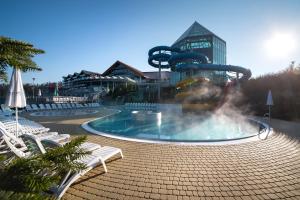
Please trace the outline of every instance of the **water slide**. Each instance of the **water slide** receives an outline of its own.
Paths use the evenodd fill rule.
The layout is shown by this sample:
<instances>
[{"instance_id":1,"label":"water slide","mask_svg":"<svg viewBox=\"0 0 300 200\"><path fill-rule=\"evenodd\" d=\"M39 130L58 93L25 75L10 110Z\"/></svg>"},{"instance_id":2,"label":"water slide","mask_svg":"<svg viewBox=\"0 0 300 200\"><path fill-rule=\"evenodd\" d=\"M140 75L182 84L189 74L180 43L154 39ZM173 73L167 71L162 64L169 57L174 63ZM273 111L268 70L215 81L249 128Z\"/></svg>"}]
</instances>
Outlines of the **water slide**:
<instances>
[{"instance_id":1,"label":"water slide","mask_svg":"<svg viewBox=\"0 0 300 200\"><path fill-rule=\"evenodd\" d=\"M217 107L225 102L226 97L230 88L244 81L247 81L251 76L251 72L250 70L240 66L229 65L217 64L211 64L206 56L202 54L194 52L183 52L178 49L166 46L158 46L149 50L148 64L156 68L165 69L171 68L174 71L181 72L197 70L213 71L234 72L238 75L232 82L226 84L223 90L223 94L221 98ZM193 84L197 87L197 83L200 88L202 80L196 80L197 78L188 77L185 79L180 81L177 86L181 85L182 86L187 82L191 82ZM189 97L193 94L192 90L188 91L188 88L183 88L177 95L181 99L185 97ZM202 103L200 107L204 107L208 108L212 105ZM193 90L195 94L197 88ZM191 85L190 83L186 85Z\"/></svg>"},{"instance_id":2,"label":"water slide","mask_svg":"<svg viewBox=\"0 0 300 200\"><path fill-rule=\"evenodd\" d=\"M204 55L199 53L193 52L182 52L178 49L166 46L158 46L149 50L149 56L148 61L149 65L154 66L152 67L164 69L172 68L179 72L193 70L204 70L221 71L234 72L242 74L242 76L238 78L239 82L248 80L251 76L251 72L250 70L240 66L228 65L214 64L208 63L208 58Z\"/></svg>"}]
</instances>

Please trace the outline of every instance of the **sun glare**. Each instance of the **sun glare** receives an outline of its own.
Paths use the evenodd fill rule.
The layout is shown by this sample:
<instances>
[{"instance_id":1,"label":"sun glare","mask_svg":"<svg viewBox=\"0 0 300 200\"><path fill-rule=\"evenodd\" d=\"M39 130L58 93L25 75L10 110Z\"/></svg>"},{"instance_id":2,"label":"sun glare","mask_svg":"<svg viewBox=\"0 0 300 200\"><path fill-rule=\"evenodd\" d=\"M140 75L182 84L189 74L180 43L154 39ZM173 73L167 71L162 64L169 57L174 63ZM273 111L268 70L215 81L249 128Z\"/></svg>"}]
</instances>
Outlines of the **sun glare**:
<instances>
[{"instance_id":1,"label":"sun glare","mask_svg":"<svg viewBox=\"0 0 300 200\"><path fill-rule=\"evenodd\" d=\"M274 32L270 37L269 39L265 41L265 48L268 55L273 58L285 58L291 54L296 48L296 38L293 34L289 33L278 32Z\"/></svg>"}]
</instances>

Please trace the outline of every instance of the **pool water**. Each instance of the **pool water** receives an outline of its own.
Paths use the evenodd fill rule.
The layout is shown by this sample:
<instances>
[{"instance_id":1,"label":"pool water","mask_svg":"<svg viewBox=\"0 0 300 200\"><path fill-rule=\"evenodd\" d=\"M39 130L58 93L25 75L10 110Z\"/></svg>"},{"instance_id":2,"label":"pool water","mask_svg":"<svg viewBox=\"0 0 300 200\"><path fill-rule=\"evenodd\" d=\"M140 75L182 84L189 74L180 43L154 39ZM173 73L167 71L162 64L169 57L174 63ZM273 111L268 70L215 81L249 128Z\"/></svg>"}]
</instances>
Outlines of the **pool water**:
<instances>
[{"instance_id":1,"label":"pool water","mask_svg":"<svg viewBox=\"0 0 300 200\"><path fill-rule=\"evenodd\" d=\"M257 135L259 128L259 124L247 120L239 119L234 120L226 117L202 116L201 117L193 115L182 115L149 111L131 111L125 110L113 115L109 116L89 122L88 126L93 129L101 133L107 133L116 136L147 140L157 140L178 141L183 142L187 141L191 142L204 141L221 141L245 138Z\"/></svg>"}]
</instances>

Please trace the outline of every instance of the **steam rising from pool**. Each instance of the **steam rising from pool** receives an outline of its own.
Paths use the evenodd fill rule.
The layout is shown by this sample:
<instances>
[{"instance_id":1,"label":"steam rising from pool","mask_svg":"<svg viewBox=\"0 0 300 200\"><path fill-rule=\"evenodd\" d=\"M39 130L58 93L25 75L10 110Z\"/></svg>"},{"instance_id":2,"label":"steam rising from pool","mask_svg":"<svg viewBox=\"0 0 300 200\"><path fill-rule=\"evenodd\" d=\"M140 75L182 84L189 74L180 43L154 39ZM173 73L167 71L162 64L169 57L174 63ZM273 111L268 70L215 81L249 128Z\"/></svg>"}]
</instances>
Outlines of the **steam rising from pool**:
<instances>
[{"instance_id":1,"label":"steam rising from pool","mask_svg":"<svg viewBox=\"0 0 300 200\"><path fill-rule=\"evenodd\" d=\"M201 113L201 115L197 114L188 114L189 122L189 127L186 131L182 131L181 136L184 138L187 133L194 135L196 138L198 134L199 136L205 140L215 139L217 138L222 139L229 139L242 138L248 132L257 133L258 129L257 125L250 123L247 117L242 113L250 113L247 106L237 107L236 104L240 101L242 97L241 93L237 90L234 91L230 91L226 98L224 103L218 108L212 112ZM194 93L194 97L198 99L204 98L207 99L220 97L217 95L221 95L220 88L214 86L206 85L196 91L201 93ZM180 130L184 122L181 117L177 117L175 121L177 130ZM186 100L191 102L191 96Z\"/></svg>"},{"instance_id":2,"label":"steam rising from pool","mask_svg":"<svg viewBox=\"0 0 300 200\"><path fill-rule=\"evenodd\" d=\"M223 104L218 108L212 112L206 112L201 115L193 114L189 114L190 125L190 129L185 132L181 132L183 136L186 132L197 135L198 134L202 135L208 140L213 137L210 136L221 135L225 136L224 139L230 139L243 137L244 133L242 132L258 132L258 127L249 122L247 118L244 113L251 113L247 106L236 106L242 98L242 94L235 88L229 91ZM187 103L194 100L210 99L215 98L221 98L221 89L217 86L205 83L201 87L193 91L194 92L193 96L189 96L184 103ZM176 124L179 124L179 127L182 127L182 121L181 117L176 119Z\"/></svg>"}]
</instances>

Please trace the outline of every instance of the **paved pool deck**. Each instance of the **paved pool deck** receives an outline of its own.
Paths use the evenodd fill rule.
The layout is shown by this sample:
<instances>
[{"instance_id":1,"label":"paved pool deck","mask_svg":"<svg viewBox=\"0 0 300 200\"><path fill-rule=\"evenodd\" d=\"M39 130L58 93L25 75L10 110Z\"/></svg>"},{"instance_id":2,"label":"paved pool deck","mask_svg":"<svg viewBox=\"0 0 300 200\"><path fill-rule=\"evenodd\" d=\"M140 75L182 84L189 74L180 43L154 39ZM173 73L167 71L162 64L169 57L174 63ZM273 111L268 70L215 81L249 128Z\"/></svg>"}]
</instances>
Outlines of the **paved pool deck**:
<instances>
[{"instance_id":1,"label":"paved pool deck","mask_svg":"<svg viewBox=\"0 0 300 200\"><path fill-rule=\"evenodd\" d=\"M75 135L88 135L88 140L103 145L115 146L123 150L124 158L113 157L107 164L108 173L104 173L102 165L90 171L70 187L63 198L68 200L87 199L162 199L262 199L300 199L300 124L278 120L272 120L271 124L276 131L266 140L261 140L240 144L216 146L196 146L192 145L186 146L170 144L154 144L125 141L90 134L80 127L82 123L110 112L107 109L95 114L80 116L56 117L34 117L26 115L30 119L39 122L53 131Z\"/></svg>"}]
</instances>

